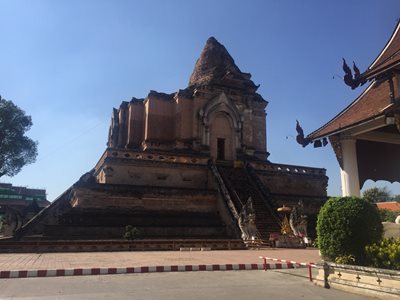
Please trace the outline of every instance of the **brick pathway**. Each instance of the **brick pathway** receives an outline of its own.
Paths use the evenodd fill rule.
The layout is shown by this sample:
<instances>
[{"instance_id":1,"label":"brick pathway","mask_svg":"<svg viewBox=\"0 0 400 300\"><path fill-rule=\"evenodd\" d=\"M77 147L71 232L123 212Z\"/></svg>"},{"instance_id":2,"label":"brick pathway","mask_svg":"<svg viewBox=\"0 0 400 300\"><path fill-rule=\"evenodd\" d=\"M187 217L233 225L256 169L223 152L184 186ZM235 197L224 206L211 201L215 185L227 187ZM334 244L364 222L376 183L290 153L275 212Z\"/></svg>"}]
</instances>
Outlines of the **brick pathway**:
<instances>
[{"instance_id":1,"label":"brick pathway","mask_svg":"<svg viewBox=\"0 0 400 300\"><path fill-rule=\"evenodd\" d=\"M169 251L135 252L88 252L66 253L4 253L0 254L0 271L21 270L65 269L76 268L110 268L151 266L184 265L191 265L232 264L259 264L263 262L258 256L264 256L281 259L291 260L299 262L316 262L320 261L318 250L312 249L266 249L264 250L245 250L223 251L195 251L191 252Z\"/></svg>"}]
</instances>

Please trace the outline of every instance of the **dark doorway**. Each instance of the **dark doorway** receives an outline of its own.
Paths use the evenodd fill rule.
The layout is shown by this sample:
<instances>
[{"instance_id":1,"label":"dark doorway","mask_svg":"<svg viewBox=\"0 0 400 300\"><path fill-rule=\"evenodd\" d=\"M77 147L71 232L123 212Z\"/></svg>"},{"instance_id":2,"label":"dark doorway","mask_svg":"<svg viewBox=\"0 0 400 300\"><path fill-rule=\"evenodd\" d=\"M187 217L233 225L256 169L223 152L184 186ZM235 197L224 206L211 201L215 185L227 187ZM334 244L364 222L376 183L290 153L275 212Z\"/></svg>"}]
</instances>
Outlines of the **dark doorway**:
<instances>
[{"instance_id":1,"label":"dark doorway","mask_svg":"<svg viewBox=\"0 0 400 300\"><path fill-rule=\"evenodd\" d=\"M225 139L221 138L217 138L217 160L225 160Z\"/></svg>"}]
</instances>

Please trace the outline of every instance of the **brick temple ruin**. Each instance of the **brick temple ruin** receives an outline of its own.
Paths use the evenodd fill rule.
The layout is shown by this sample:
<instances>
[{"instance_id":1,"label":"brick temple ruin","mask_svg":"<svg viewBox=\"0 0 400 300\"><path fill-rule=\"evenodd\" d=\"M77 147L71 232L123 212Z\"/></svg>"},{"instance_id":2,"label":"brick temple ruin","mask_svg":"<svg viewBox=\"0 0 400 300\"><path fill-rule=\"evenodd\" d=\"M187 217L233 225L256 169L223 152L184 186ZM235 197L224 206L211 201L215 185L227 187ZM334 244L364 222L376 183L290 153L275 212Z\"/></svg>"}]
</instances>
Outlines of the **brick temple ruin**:
<instances>
[{"instance_id":1,"label":"brick temple ruin","mask_svg":"<svg viewBox=\"0 0 400 300\"><path fill-rule=\"evenodd\" d=\"M251 74L241 72L224 46L211 36L207 42L195 66L187 87L171 94L150 91L146 98L122 102L119 109L113 109L107 148L93 170L85 174L50 205L14 234L14 238L21 240L37 239L54 240L122 239L126 225L131 225L138 228L143 239L242 239L241 215L250 202L255 214L255 224L258 237L267 241L271 232L280 232L280 220L276 210L281 205L291 206L302 200L305 212L309 217L309 230L312 235L317 212L326 199L327 178L324 169L271 163L268 159L266 136L266 108L268 103L257 91L258 87L251 79Z\"/></svg>"}]
</instances>

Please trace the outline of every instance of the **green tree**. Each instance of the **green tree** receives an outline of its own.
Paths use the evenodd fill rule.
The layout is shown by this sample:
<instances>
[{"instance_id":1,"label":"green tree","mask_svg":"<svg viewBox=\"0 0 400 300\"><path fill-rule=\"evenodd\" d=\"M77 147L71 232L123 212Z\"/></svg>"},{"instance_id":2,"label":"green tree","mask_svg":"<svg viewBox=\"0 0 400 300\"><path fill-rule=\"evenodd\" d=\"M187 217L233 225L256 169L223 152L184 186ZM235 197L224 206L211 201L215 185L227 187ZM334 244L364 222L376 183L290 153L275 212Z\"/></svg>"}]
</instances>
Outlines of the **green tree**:
<instances>
[{"instance_id":1,"label":"green tree","mask_svg":"<svg viewBox=\"0 0 400 300\"><path fill-rule=\"evenodd\" d=\"M395 195L393 198L393 201L399 202L400 204L400 194L397 194L399 195Z\"/></svg>"},{"instance_id":2,"label":"green tree","mask_svg":"<svg viewBox=\"0 0 400 300\"><path fill-rule=\"evenodd\" d=\"M10 176L14 176L26 165L35 162L37 155L37 143L26 136L25 137L25 132L29 130L32 125L31 117L26 115L24 111L22 110L11 101L6 100L0 97L0 177L5 175Z\"/></svg>"},{"instance_id":3,"label":"green tree","mask_svg":"<svg viewBox=\"0 0 400 300\"><path fill-rule=\"evenodd\" d=\"M392 199L391 195L387 188L387 187L380 188L376 187L365 190L363 193L363 198L372 203L382 202L389 201Z\"/></svg>"}]
</instances>

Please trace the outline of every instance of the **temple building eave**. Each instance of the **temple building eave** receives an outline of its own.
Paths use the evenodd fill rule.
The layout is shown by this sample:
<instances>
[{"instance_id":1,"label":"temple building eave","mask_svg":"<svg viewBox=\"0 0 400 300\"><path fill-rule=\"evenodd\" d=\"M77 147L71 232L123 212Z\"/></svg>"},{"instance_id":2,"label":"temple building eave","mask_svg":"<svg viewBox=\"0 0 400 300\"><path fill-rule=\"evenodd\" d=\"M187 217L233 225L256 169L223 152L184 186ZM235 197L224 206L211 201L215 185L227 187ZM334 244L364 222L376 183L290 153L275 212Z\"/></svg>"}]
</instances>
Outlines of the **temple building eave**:
<instances>
[{"instance_id":1,"label":"temple building eave","mask_svg":"<svg viewBox=\"0 0 400 300\"><path fill-rule=\"evenodd\" d=\"M360 190L367 179L383 180L400 182L400 175L398 171L400 167L398 156L400 149L400 23L399 21L395 30L388 42L381 52L365 73L352 78L347 78L350 83L345 80L346 84L350 85L353 89L369 80L373 81L359 96L336 116L328 122L310 134L304 139L308 142L314 142L314 147L318 141L329 139L339 163L342 182L342 196L360 196ZM350 69L344 62L345 76L353 76Z\"/></svg>"}]
</instances>

